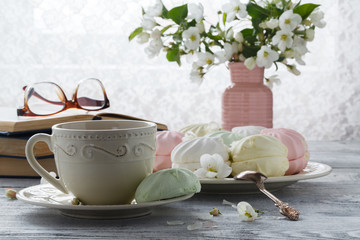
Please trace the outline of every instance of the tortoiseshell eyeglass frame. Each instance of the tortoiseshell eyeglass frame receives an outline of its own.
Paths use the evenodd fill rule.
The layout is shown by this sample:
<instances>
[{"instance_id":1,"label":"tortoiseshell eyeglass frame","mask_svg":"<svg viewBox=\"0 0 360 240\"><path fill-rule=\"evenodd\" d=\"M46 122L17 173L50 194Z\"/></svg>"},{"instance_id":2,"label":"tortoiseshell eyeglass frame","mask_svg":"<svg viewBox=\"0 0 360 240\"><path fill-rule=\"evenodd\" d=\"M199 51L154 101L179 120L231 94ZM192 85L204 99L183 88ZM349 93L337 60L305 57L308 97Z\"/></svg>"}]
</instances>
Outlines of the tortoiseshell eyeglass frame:
<instances>
[{"instance_id":1,"label":"tortoiseshell eyeglass frame","mask_svg":"<svg viewBox=\"0 0 360 240\"><path fill-rule=\"evenodd\" d=\"M60 86L55 83L51 82L40 82L35 84L50 84L54 85L58 88L59 92L57 93L61 101L52 101L45 98L36 92L32 86L24 86L23 89L25 91L24 96L24 107L17 110L17 116L29 116L33 117L40 116L51 116L57 114L66 110L72 108L82 109L88 111L97 111L105 109L109 107L110 103L108 98L104 87L101 81L97 79L93 78L88 78L90 79L85 79L80 81L77 86L71 100L68 100L63 90ZM77 98L78 90L80 85L87 80L94 80L98 82L102 89L104 96L104 100L97 100L85 97ZM39 114L32 112L28 105L28 101L30 96L34 96L50 104L61 105L65 106L60 110L50 114ZM84 105L93 107L98 106L100 107L96 109L90 109L82 107ZM83 104L79 104L80 101Z\"/></svg>"}]
</instances>

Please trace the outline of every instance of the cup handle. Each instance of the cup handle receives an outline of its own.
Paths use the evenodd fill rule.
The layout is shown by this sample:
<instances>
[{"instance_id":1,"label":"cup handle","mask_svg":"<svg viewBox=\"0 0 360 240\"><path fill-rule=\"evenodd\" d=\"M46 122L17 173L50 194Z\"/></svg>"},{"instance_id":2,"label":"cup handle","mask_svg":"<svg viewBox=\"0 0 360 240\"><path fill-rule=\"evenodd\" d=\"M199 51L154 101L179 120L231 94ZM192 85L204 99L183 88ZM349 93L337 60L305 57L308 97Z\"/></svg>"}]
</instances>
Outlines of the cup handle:
<instances>
[{"instance_id":1,"label":"cup handle","mask_svg":"<svg viewBox=\"0 0 360 240\"><path fill-rule=\"evenodd\" d=\"M51 151L53 151L51 145L51 135L41 133L33 135L28 141L27 141L25 149L27 160L31 166L39 175L45 179L52 185L59 190L66 194L68 194L68 190L64 187L64 183L60 180L62 179L57 179L50 175L50 173L41 166L38 162L34 155L34 154L33 150L36 143L42 141L46 143L49 147Z\"/></svg>"}]
</instances>

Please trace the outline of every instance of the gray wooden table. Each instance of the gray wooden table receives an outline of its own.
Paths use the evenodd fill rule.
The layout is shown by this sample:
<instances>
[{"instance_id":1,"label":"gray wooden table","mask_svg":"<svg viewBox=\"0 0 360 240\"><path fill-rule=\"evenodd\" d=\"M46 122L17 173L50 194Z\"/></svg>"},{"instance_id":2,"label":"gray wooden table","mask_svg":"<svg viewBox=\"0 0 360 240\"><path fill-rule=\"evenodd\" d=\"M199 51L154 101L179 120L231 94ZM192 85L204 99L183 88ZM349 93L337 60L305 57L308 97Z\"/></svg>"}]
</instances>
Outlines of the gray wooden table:
<instances>
[{"instance_id":1,"label":"gray wooden table","mask_svg":"<svg viewBox=\"0 0 360 240\"><path fill-rule=\"evenodd\" d=\"M27 204L20 201L7 199L4 194L4 189L10 187L19 190L39 183L39 179L23 178L0 178L0 239L146 239L291 239L360 239L360 142L309 142L311 161L329 164L333 169L332 173L324 177L297 182L274 193L278 197L284 201L289 202L291 206L300 210L301 214L300 220L296 222L288 220L280 215L278 210L268 198L261 194L238 194L220 195L198 194L185 201L172 203L154 208L151 215L131 219L103 220L78 219L61 215L57 210ZM247 201L254 207L265 212L260 218L253 222L241 222L235 209L230 206L222 205L223 199L236 203L240 201ZM223 215L216 217L208 222L197 218L207 214L214 207L219 208ZM187 226L197 221L205 223L201 229L191 231L187 230ZM183 225L169 226L166 221L183 221Z\"/></svg>"}]
</instances>

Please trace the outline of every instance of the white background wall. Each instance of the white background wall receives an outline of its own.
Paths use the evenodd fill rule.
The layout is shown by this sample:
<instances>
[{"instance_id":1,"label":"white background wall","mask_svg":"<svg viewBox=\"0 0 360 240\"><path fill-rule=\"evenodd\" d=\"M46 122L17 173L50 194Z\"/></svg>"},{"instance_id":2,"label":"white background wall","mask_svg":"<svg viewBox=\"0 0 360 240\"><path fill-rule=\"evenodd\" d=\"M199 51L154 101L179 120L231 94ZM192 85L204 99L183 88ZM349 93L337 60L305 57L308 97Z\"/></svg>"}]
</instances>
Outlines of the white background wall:
<instances>
[{"instance_id":1,"label":"white background wall","mask_svg":"<svg viewBox=\"0 0 360 240\"><path fill-rule=\"evenodd\" d=\"M0 0L0 107L16 107L22 104L23 94L20 88L24 85L40 81L53 81L61 85L70 97L77 81L89 77L96 77L103 81L110 99L113 111L166 123L172 130L176 130L188 124L214 121L221 123L221 94L230 82L228 70L223 66L213 69L200 87L191 83L188 76L190 66L186 65L180 68L174 63L166 62L164 54L154 59L148 59L143 50L144 46L127 40L129 33L140 24L142 6L148 5L151 1L99 0ZM274 127L285 127L294 129L300 132L309 140L325 140L360 139L360 53L358 45L360 44L360 0L315 0L311 2L322 4L322 9L325 13L326 28L316 31L315 40L307 45L311 52L304 59L307 65L299 68L303 74L297 77L280 68L277 72L283 83L273 89L274 99ZM206 16L212 16L222 6L222 1L203 0ZM178 1L162 0L168 8L186 2ZM273 68L265 72L268 77L276 72Z\"/></svg>"}]
</instances>

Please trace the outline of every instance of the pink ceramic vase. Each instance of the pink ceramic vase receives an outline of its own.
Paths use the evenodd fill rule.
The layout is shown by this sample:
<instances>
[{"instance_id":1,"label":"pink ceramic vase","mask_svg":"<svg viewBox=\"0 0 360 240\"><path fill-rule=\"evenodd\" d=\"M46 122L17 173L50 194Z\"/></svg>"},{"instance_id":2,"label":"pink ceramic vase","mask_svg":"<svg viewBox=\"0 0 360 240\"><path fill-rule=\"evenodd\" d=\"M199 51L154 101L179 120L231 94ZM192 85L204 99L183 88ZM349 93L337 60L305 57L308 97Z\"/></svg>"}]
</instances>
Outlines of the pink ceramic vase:
<instances>
[{"instance_id":1,"label":"pink ceramic vase","mask_svg":"<svg viewBox=\"0 0 360 240\"><path fill-rule=\"evenodd\" d=\"M243 126L262 126L268 128L272 128L273 124L273 99L271 90L263 84L264 78L264 68L256 67L252 70L247 69L243 63L237 62L230 62L229 66L232 84L224 91L222 99L222 128L226 130L230 130L234 127Z\"/></svg>"}]
</instances>

